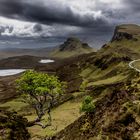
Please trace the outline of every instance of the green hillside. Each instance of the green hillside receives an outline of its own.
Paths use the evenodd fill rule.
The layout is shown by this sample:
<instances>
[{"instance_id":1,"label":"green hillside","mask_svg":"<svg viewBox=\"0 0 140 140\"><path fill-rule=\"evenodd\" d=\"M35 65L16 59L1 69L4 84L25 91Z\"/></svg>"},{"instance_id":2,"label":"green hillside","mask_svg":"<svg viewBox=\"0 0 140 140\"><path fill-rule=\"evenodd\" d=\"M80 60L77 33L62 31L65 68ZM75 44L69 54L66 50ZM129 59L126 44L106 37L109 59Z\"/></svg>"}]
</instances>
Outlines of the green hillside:
<instances>
[{"instance_id":1,"label":"green hillside","mask_svg":"<svg viewBox=\"0 0 140 140\"><path fill-rule=\"evenodd\" d=\"M133 69L128 64L134 60L140 59L140 27L136 25L131 24L127 25L121 25L116 27L113 37L110 42L104 45L99 51L95 52L91 52L91 48L86 44L86 45L80 42L76 39L69 39L51 56L62 58L69 57L50 65L36 65L35 68L37 71L50 72L50 70L53 70L53 74L57 75L61 81L67 81L67 87L66 92L61 99L58 100L59 104L57 104L52 111L53 116L53 126L47 128L43 130L41 127L34 126L28 129L31 134L32 139L42 139L44 138L52 140L139 140L140 132L139 126L140 126L140 79L140 73ZM23 115L29 120L32 120L35 116L35 114L30 107L20 102L20 97L17 97L17 99L10 100L7 102L0 104L0 109L5 109L9 111L14 110ZM93 99L95 106L95 110L91 113L87 113L83 114L79 113L79 109L81 105L83 99L86 95L90 95ZM139 68L140 62L133 63L133 66ZM87 54L85 53L85 49L89 53ZM81 91L81 86L85 90Z\"/></svg>"},{"instance_id":2,"label":"green hillside","mask_svg":"<svg viewBox=\"0 0 140 140\"><path fill-rule=\"evenodd\" d=\"M139 33L140 27L136 25L121 25L116 28L113 39L109 43L105 45L95 54L91 54L82 58L80 62L78 62L77 67L81 67L80 73L79 73L83 80L87 82L87 90L89 94L93 97L96 107L95 111L92 113L84 115L63 130L54 137L53 136L53 140L63 139L66 140L83 140L118 140L122 139L129 140L138 140L140 131L138 130L140 123L139 109L140 101L139 103L140 95L139 85L140 77L139 79L140 73L129 67L129 63L140 58L140 37L139 39L140 31ZM139 62L134 64L139 68Z\"/></svg>"}]
</instances>

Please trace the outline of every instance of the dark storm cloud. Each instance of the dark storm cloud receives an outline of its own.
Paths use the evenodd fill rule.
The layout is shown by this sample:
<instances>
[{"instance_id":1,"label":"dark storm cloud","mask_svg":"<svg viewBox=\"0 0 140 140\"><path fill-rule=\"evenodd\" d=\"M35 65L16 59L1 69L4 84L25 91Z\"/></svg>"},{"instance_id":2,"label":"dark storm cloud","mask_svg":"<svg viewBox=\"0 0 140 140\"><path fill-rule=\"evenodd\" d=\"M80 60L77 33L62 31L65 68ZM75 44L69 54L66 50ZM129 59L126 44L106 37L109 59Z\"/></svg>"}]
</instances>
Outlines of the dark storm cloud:
<instances>
[{"instance_id":1,"label":"dark storm cloud","mask_svg":"<svg viewBox=\"0 0 140 140\"><path fill-rule=\"evenodd\" d=\"M107 28L107 27L110 28L110 25L117 23L122 22L129 17L134 19L134 14L135 16L136 12L140 12L140 1L138 0L122 0L122 5L126 6L125 7L124 9L111 9L111 5L105 3L97 0L93 0L95 1L96 8L95 6L95 12L99 11L99 9L102 13L102 16L95 18L95 16L89 13L85 14L84 16L79 14L72 10L70 5L61 5L57 2L55 6L53 2L54 1L43 0L45 1L33 0L35 1L29 0L31 1L23 0L0 0L0 15L4 17L15 18L22 20L37 22L45 24L50 24L50 25L54 24L58 24L71 25L85 27L95 27L99 28L103 26ZM108 24L108 21L112 21L110 22Z\"/></svg>"},{"instance_id":2,"label":"dark storm cloud","mask_svg":"<svg viewBox=\"0 0 140 140\"><path fill-rule=\"evenodd\" d=\"M16 15L21 15L23 11L21 10L23 10L23 6L20 0L0 0L0 14L3 16L12 17Z\"/></svg>"},{"instance_id":3,"label":"dark storm cloud","mask_svg":"<svg viewBox=\"0 0 140 140\"><path fill-rule=\"evenodd\" d=\"M2 26L0 26L0 36L1 34L1 33L5 32L5 28Z\"/></svg>"},{"instance_id":4,"label":"dark storm cloud","mask_svg":"<svg viewBox=\"0 0 140 140\"><path fill-rule=\"evenodd\" d=\"M0 15L5 17L16 18L20 19L25 20L43 23L44 24L61 24L79 26L84 26L88 27L99 26L107 25L107 22L103 19L101 18L93 19L93 16L87 14L84 17L80 15L74 13L69 6L63 7L59 7L59 4L58 7L53 5L52 6L50 5L37 4L33 3L25 2L21 0L1 0L0 3Z\"/></svg>"},{"instance_id":5,"label":"dark storm cloud","mask_svg":"<svg viewBox=\"0 0 140 140\"><path fill-rule=\"evenodd\" d=\"M83 38L90 37L95 38L98 36L102 36L102 40L106 40L106 37L112 35L114 29L116 25L126 23L137 23L137 25L140 21L140 1L138 0L116 0L120 2L121 3L112 5L113 0L85 0L84 4L82 4L82 0L70 0L74 2L75 5L71 5L68 0L0 0L0 16L5 17L12 18L20 20L33 22L38 23L33 26L33 32L35 33L39 33L43 31L44 29L41 24L45 24L50 26L53 28L50 32L50 34L55 35L61 36L61 34L64 36L68 35L83 36ZM6 30L1 28L0 30L0 34ZM77 4L77 2L80 9L73 7ZM64 5L60 2L65 1ZM69 28L74 28L75 29L71 29ZM89 3L88 5L85 4ZM96 2L94 3L91 2Z\"/></svg>"},{"instance_id":6,"label":"dark storm cloud","mask_svg":"<svg viewBox=\"0 0 140 140\"><path fill-rule=\"evenodd\" d=\"M138 0L124 0L125 4L128 5L129 10L132 10L136 12L136 11L140 11L140 1Z\"/></svg>"},{"instance_id":7,"label":"dark storm cloud","mask_svg":"<svg viewBox=\"0 0 140 140\"><path fill-rule=\"evenodd\" d=\"M35 24L33 28L33 31L36 32L41 32L43 29L41 24Z\"/></svg>"}]
</instances>

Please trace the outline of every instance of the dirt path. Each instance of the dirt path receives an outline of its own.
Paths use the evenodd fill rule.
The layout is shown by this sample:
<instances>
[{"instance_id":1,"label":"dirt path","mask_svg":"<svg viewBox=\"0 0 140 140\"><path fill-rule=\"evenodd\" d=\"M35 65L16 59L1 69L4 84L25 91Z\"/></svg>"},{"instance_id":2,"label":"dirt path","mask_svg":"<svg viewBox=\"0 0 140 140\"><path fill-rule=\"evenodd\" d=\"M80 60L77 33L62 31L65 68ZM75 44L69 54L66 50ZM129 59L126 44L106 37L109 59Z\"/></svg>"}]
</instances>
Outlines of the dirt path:
<instances>
[{"instance_id":1,"label":"dirt path","mask_svg":"<svg viewBox=\"0 0 140 140\"><path fill-rule=\"evenodd\" d=\"M140 69L136 68L133 64L136 62L140 62L140 59L136 59L138 60L134 60L129 63L129 67L137 71L138 72L140 72Z\"/></svg>"}]
</instances>

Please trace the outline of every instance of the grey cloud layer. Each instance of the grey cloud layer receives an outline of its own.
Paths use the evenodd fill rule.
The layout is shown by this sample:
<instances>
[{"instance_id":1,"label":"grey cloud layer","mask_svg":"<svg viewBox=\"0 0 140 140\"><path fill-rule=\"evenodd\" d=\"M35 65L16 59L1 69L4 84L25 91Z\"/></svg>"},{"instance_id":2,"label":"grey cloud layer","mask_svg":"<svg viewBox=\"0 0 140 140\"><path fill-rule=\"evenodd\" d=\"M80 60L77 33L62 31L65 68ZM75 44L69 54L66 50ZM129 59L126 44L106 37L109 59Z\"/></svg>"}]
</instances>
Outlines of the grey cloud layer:
<instances>
[{"instance_id":1,"label":"grey cloud layer","mask_svg":"<svg viewBox=\"0 0 140 140\"><path fill-rule=\"evenodd\" d=\"M139 0L122 0L122 4L128 6L123 9L119 9L119 7L115 9L112 8L112 5L103 3L103 2L95 0L95 5L96 6L92 9L92 4L89 8L89 13L86 13L83 15L79 13L74 11L69 4L69 3L65 5L61 5L61 0L60 2L56 0L52 1L47 0L43 0L39 2L39 0L30 1L30 2L26 0L0 0L0 15L3 16L12 18L16 18L18 19L31 21L38 22L45 24L64 24L68 25L92 27L107 26L110 24L118 22L125 22L125 18L126 20L129 15L129 17L133 16L133 19L136 11L140 11L140 4ZM99 15L96 19L94 14L92 14L92 12L94 8L95 13L96 12L101 11L102 13L100 17ZM77 2L79 1L80 4L80 0L75 0ZM87 0L87 2L90 1L91 0ZM129 13L132 12L134 13ZM109 22L111 21L112 23Z\"/></svg>"},{"instance_id":2,"label":"grey cloud layer","mask_svg":"<svg viewBox=\"0 0 140 140\"><path fill-rule=\"evenodd\" d=\"M79 35L85 34L89 36L99 36L103 34L104 34L105 37L107 33L108 34L112 32L115 25L120 24L132 22L138 24L140 21L140 1L138 0L117 0L121 3L120 4L112 5L112 3L106 3L102 0L75 0L75 4L81 5L80 9L76 8L67 0L0 0L0 16L17 19L20 20L29 21L39 23L34 28L34 32L40 32L43 30L40 24L45 24L51 26L56 30L52 31L53 34L60 34L62 30L68 35L70 34ZM88 3L88 5L82 5L82 1L84 1ZM0 28L0 32L1 32L5 29L1 28ZM107 0L110 1L114 1L112 0ZM61 3L64 2L64 4ZM74 29L69 29L72 28Z\"/></svg>"},{"instance_id":3,"label":"grey cloud layer","mask_svg":"<svg viewBox=\"0 0 140 140\"><path fill-rule=\"evenodd\" d=\"M81 14L76 13L71 9L70 5L66 5L64 6L60 4L61 5L55 5L55 3L50 1L46 0L46 5L43 4L43 2L38 4L30 2L19 0L1 0L0 3L0 15L3 16L12 18L16 18L24 20L34 21L39 22L46 24L64 24L78 26L85 26L89 27L102 25L106 25L107 23L103 17L100 17L96 19L94 17L92 14L88 13L84 15L79 15Z\"/></svg>"}]
</instances>

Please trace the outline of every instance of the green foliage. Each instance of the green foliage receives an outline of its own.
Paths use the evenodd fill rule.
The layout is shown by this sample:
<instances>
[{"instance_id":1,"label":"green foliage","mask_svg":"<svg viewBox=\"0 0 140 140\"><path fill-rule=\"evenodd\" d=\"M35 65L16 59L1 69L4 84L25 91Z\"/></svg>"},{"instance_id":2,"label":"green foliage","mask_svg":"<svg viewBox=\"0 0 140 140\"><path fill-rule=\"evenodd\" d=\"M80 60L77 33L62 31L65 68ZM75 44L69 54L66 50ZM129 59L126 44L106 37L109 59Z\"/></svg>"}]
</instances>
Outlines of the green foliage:
<instances>
[{"instance_id":1,"label":"green foliage","mask_svg":"<svg viewBox=\"0 0 140 140\"><path fill-rule=\"evenodd\" d=\"M95 104L93 102L93 98L90 96L86 96L83 101L82 103L81 110L83 112L89 113L93 112L95 108Z\"/></svg>"},{"instance_id":2,"label":"green foliage","mask_svg":"<svg viewBox=\"0 0 140 140\"><path fill-rule=\"evenodd\" d=\"M27 71L21 76L21 78L16 81L17 85L17 90L20 92L23 99L23 102L25 102L31 105L35 110L38 117L36 120L37 121L41 121L41 119L45 114L47 112L49 116L49 121L51 121L50 111L53 106L54 103L59 95L61 95L64 91L64 89L66 85L58 79L59 78L55 76L51 76L47 74L41 73L31 70Z\"/></svg>"},{"instance_id":3,"label":"green foliage","mask_svg":"<svg viewBox=\"0 0 140 140\"><path fill-rule=\"evenodd\" d=\"M43 97L47 94L49 94L53 96L55 96L59 95L63 93L64 85L63 83L58 80L58 77L54 76L50 76L46 74L42 73L34 72L36 71L28 70L30 71L26 71L21 77L21 78L16 81L17 85L17 89L21 94L22 98L23 96L24 101L29 103L32 104L32 103L37 101L37 102L42 100L42 96Z\"/></svg>"},{"instance_id":4,"label":"green foliage","mask_svg":"<svg viewBox=\"0 0 140 140\"><path fill-rule=\"evenodd\" d=\"M28 94L31 93L38 96L38 95L40 96L44 94L42 93L48 92L46 93L57 94L61 94L62 92L62 84L58 79L58 77L54 76L50 76L46 74L42 73L35 72L35 71L30 70L28 71L27 71L22 75L20 79L16 81L17 85L17 87L18 91L19 91L24 94Z\"/></svg>"}]
</instances>

